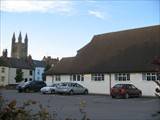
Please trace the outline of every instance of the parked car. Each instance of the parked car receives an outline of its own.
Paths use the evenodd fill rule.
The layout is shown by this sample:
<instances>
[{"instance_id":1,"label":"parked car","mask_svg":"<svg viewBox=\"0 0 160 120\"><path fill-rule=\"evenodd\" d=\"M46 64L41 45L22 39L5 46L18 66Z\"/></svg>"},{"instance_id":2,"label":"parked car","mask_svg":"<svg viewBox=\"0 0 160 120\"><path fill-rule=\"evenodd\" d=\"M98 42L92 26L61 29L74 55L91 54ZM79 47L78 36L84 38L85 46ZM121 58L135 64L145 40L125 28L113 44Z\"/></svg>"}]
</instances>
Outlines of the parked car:
<instances>
[{"instance_id":1,"label":"parked car","mask_svg":"<svg viewBox=\"0 0 160 120\"><path fill-rule=\"evenodd\" d=\"M61 83L56 87L56 91L54 92L58 93L71 94L69 95L78 94L88 94L88 89L77 83L67 82L63 82L65 83Z\"/></svg>"},{"instance_id":2,"label":"parked car","mask_svg":"<svg viewBox=\"0 0 160 120\"><path fill-rule=\"evenodd\" d=\"M54 94L55 92L55 90L58 84L53 84L49 86L46 86L40 89L41 93L46 94L47 93Z\"/></svg>"},{"instance_id":3,"label":"parked car","mask_svg":"<svg viewBox=\"0 0 160 120\"><path fill-rule=\"evenodd\" d=\"M130 84L116 84L113 88L112 86L111 93L112 98L118 98L116 97L120 98L119 97L123 98L127 98L126 99L130 97L141 97L142 95L142 91L135 87L134 85Z\"/></svg>"},{"instance_id":4,"label":"parked car","mask_svg":"<svg viewBox=\"0 0 160 120\"><path fill-rule=\"evenodd\" d=\"M19 88L19 87L24 86L32 81L33 80L24 80L20 82L16 87L17 91Z\"/></svg>"},{"instance_id":5,"label":"parked car","mask_svg":"<svg viewBox=\"0 0 160 120\"><path fill-rule=\"evenodd\" d=\"M27 82L23 84L17 86L18 93L19 92L28 92L32 91L36 92L40 91L41 88L47 85L46 84L46 83L42 81L30 81L28 82Z\"/></svg>"}]
</instances>

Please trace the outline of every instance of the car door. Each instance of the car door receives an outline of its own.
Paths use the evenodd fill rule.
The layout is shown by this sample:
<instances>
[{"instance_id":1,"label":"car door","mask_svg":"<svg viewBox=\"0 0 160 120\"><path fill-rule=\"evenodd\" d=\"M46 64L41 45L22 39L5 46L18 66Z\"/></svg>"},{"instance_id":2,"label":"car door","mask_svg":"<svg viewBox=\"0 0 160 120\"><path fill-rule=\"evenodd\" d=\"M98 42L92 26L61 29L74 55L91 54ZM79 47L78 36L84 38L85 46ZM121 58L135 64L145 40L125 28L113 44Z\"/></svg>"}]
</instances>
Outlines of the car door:
<instances>
[{"instance_id":1,"label":"car door","mask_svg":"<svg viewBox=\"0 0 160 120\"><path fill-rule=\"evenodd\" d=\"M80 85L76 83L77 94L78 93L83 93L84 92L84 88Z\"/></svg>"},{"instance_id":2,"label":"car door","mask_svg":"<svg viewBox=\"0 0 160 120\"><path fill-rule=\"evenodd\" d=\"M71 87L74 92L74 93L78 93L78 91L76 83L71 83Z\"/></svg>"},{"instance_id":3,"label":"car door","mask_svg":"<svg viewBox=\"0 0 160 120\"><path fill-rule=\"evenodd\" d=\"M40 90L42 86L42 82L37 81L37 84L36 82L35 87L36 91L39 91Z\"/></svg>"},{"instance_id":4,"label":"car door","mask_svg":"<svg viewBox=\"0 0 160 120\"><path fill-rule=\"evenodd\" d=\"M130 85L130 92L132 96L136 96L138 91L138 90L134 85Z\"/></svg>"},{"instance_id":5,"label":"car door","mask_svg":"<svg viewBox=\"0 0 160 120\"><path fill-rule=\"evenodd\" d=\"M133 91L135 90L133 86L131 85L127 85L127 88L129 96L134 96L135 92Z\"/></svg>"},{"instance_id":6,"label":"car door","mask_svg":"<svg viewBox=\"0 0 160 120\"><path fill-rule=\"evenodd\" d=\"M133 84L132 86L133 92L133 96L135 96L139 95L139 91Z\"/></svg>"}]
</instances>

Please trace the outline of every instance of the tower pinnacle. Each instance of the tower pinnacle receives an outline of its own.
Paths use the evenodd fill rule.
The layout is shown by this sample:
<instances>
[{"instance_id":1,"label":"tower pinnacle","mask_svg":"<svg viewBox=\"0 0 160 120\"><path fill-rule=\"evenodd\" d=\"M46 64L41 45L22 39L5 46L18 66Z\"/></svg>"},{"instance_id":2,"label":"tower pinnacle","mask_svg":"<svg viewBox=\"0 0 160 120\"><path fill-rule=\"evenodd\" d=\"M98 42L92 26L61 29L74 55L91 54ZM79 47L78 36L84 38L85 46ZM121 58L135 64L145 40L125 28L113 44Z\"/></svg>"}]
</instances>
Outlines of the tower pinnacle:
<instances>
[{"instance_id":1,"label":"tower pinnacle","mask_svg":"<svg viewBox=\"0 0 160 120\"><path fill-rule=\"evenodd\" d=\"M28 38L27 33L26 33L24 41L25 41L25 44L28 44Z\"/></svg>"},{"instance_id":2,"label":"tower pinnacle","mask_svg":"<svg viewBox=\"0 0 160 120\"><path fill-rule=\"evenodd\" d=\"M21 43L22 43L22 37L21 32L19 33L18 42Z\"/></svg>"},{"instance_id":3,"label":"tower pinnacle","mask_svg":"<svg viewBox=\"0 0 160 120\"><path fill-rule=\"evenodd\" d=\"M12 39L12 43L15 43L16 39L15 37L15 33L14 31Z\"/></svg>"}]
</instances>

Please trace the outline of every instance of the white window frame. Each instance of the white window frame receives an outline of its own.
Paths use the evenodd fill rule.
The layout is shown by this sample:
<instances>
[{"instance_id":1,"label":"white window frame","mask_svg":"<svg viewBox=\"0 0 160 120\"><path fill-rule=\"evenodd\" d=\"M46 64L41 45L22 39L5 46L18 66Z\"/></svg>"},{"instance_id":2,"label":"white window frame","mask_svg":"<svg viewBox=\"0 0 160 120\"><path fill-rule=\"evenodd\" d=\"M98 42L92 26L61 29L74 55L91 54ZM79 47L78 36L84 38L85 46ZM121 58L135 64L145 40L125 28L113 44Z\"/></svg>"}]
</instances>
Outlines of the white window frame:
<instances>
[{"instance_id":1,"label":"white window frame","mask_svg":"<svg viewBox=\"0 0 160 120\"><path fill-rule=\"evenodd\" d=\"M72 74L74 75L70 75L70 81L84 81L84 75L82 74Z\"/></svg>"},{"instance_id":2,"label":"white window frame","mask_svg":"<svg viewBox=\"0 0 160 120\"><path fill-rule=\"evenodd\" d=\"M61 76L59 75L55 75L55 81L61 81Z\"/></svg>"},{"instance_id":3,"label":"white window frame","mask_svg":"<svg viewBox=\"0 0 160 120\"><path fill-rule=\"evenodd\" d=\"M3 67L2 66L1 73L5 73L5 68Z\"/></svg>"},{"instance_id":4,"label":"white window frame","mask_svg":"<svg viewBox=\"0 0 160 120\"><path fill-rule=\"evenodd\" d=\"M130 74L128 73L116 73L115 76L115 80L118 81L130 81Z\"/></svg>"},{"instance_id":5,"label":"white window frame","mask_svg":"<svg viewBox=\"0 0 160 120\"><path fill-rule=\"evenodd\" d=\"M160 73L153 72L150 72L146 73L142 73L142 79L147 81L151 81L160 80Z\"/></svg>"},{"instance_id":6,"label":"white window frame","mask_svg":"<svg viewBox=\"0 0 160 120\"><path fill-rule=\"evenodd\" d=\"M91 74L91 80L94 81L104 81L104 74L100 73L96 74Z\"/></svg>"}]
</instances>

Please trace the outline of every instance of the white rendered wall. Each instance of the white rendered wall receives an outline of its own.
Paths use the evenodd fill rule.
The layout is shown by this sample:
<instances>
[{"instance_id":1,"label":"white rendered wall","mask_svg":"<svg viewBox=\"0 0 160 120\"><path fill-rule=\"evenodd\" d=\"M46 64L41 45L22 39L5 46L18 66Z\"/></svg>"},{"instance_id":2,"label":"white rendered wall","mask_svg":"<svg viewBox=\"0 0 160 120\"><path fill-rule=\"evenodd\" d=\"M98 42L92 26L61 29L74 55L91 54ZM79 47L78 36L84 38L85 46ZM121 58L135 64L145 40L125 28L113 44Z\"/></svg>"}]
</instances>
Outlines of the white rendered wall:
<instances>
[{"instance_id":1,"label":"white rendered wall","mask_svg":"<svg viewBox=\"0 0 160 120\"><path fill-rule=\"evenodd\" d=\"M112 78L111 76L112 79L111 86L114 86L116 84L123 83L127 83L132 84L138 88L138 89L142 90L142 95L145 96L155 96L155 91L156 87L159 87L152 81L142 80L142 73L131 73L130 76L130 81L116 81L115 78L114 74L111 74Z\"/></svg>"},{"instance_id":2,"label":"white rendered wall","mask_svg":"<svg viewBox=\"0 0 160 120\"><path fill-rule=\"evenodd\" d=\"M85 75L84 76L84 81L70 81L70 75L61 75L61 81L56 81L54 77L56 76L47 76L46 79L46 84L49 85L53 83L68 82L75 82L80 84L87 88L89 91L89 93L101 94L105 94L109 93L109 82L107 77L109 76L105 76L105 80L103 81L92 81L91 78L91 74L87 74Z\"/></svg>"},{"instance_id":3,"label":"white rendered wall","mask_svg":"<svg viewBox=\"0 0 160 120\"><path fill-rule=\"evenodd\" d=\"M17 68L9 68L9 84L17 84L15 80L16 74L16 72ZM33 80L34 79L33 75L34 77L34 72L32 69L32 75L30 75L30 70L26 69L22 69L23 75L23 79L27 79L25 78L29 79L27 80L32 79Z\"/></svg>"},{"instance_id":4,"label":"white rendered wall","mask_svg":"<svg viewBox=\"0 0 160 120\"><path fill-rule=\"evenodd\" d=\"M7 67L0 66L0 86L4 86L8 85L8 76L9 68ZM1 81L1 78L4 77L4 81ZM4 68L4 73L2 72L2 68Z\"/></svg>"},{"instance_id":5,"label":"white rendered wall","mask_svg":"<svg viewBox=\"0 0 160 120\"><path fill-rule=\"evenodd\" d=\"M156 87L159 87L152 81L142 80L142 73L130 73L130 80L128 81L116 81L115 78L115 74L106 74L104 75L105 79L104 81L92 81L91 78L91 74L85 74L84 77L84 81L73 81L76 82L82 85L88 89L89 91L89 93L102 94L108 94L109 96L110 92L110 78L111 80L111 87L112 87L116 84L121 84L121 83L125 84L130 83L128 84L132 84L134 85L141 90L142 90L142 95L145 96L155 96L155 91ZM61 81L55 81L54 77L51 76L47 76L46 81L47 84L49 84L63 82L69 82L70 80L70 75L61 75Z\"/></svg>"}]
</instances>

